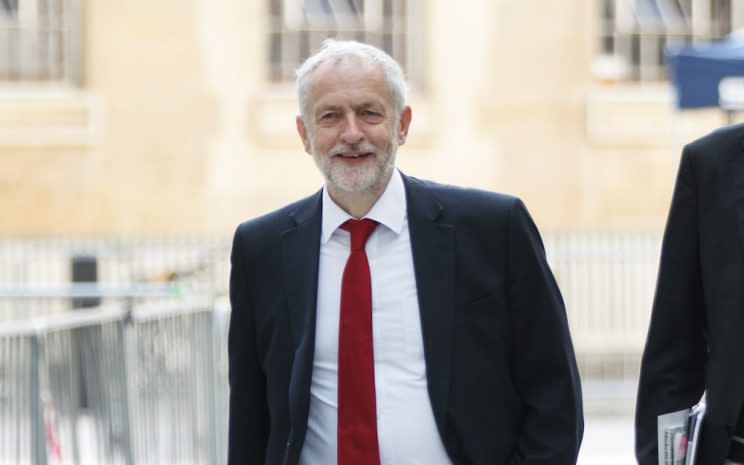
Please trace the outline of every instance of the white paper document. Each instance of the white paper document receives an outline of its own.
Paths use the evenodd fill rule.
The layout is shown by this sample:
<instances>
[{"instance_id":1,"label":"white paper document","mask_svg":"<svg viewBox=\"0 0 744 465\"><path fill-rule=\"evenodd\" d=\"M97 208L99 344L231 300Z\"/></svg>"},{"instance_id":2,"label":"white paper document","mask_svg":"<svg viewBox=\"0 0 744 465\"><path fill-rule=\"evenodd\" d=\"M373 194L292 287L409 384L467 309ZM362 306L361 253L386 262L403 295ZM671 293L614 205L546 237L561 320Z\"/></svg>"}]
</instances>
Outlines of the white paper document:
<instances>
[{"instance_id":1,"label":"white paper document","mask_svg":"<svg viewBox=\"0 0 744 465\"><path fill-rule=\"evenodd\" d=\"M700 436L700 431L705 411L705 402L703 398L700 403L690 408L658 416L657 420L658 442L658 465L694 465Z\"/></svg>"}]
</instances>

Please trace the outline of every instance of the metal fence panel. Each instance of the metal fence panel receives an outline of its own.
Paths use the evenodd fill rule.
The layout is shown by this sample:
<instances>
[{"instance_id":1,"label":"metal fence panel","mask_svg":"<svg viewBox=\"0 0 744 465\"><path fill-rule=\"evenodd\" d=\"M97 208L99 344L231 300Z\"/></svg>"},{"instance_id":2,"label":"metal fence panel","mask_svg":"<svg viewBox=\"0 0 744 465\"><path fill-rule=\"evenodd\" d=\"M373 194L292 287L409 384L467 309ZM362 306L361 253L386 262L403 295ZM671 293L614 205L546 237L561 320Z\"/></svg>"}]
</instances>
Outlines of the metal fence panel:
<instances>
[{"instance_id":1,"label":"metal fence panel","mask_svg":"<svg viewBox=\"0 0 744 465\"><path fill-rule=\"evenodd\" d=\"M546 252L550 264L565 300L572 337L583 375L600 378L635 378L638 374L640 358L647 332L656 280L661 242L661 234L657 232L641 233L613 232L572 232L545 234Z\"/></svg>"},{"instance_id":2,"label":"metal fence panel","mask_svg":"<svg viewBox=\"0 0 744 465\"><path fill-rule=\"evenodd\" d=\"M125 373L124 369L123 320L80 327L50 331L44 335L44 367L46 371L45 385L48 399L45 404L47 415L53 415L53 420L48 423L46 436L48 453L55 459L54 463L91 463L103 465L131 465L131 457Z\"/></svg>"},{"instance_id":3,"label":"metal fence panel","mask_svg":"<svg viewBox=\"0 0 744 465\"><path fill-rule=\"evenodd\" d=\"M131 312L121 309L76 311L34 322L6 324L0 329L0 465L74 465L221 464L225 462L227 419L227 369L225 340L229 318L226 309L216 310L205 300L197 303L177 302L144 305Z\"/></svg>"},{"instance_id":4,"label":"metal fence panel","mask_svg":"<svg viewBox=\"0 0 744 465\"><path fill-rule=\"evenodd\" d=\"M2 325L0 329L0 444L0 463L44 465L90 464L107 465L131 465L131 448L129 440L128 410L126 402L123 341L122 334L125 313L121 310L101 310L72 313L42 320Z\"/></svg>"},{"instance_id":5,"label":"metal fence panel","mask_svg":"<svg viewBox=\"0 0 744 465\"><path fill-rule=\"evenodd\" d=\"M25 331L18 334L0 334L0 465L43 465L45 457L43 434L43 412L41 402L38 362L40 355L39 339L33 332Z\"/></svg>"},{"instance_id":6,"label":"metal fence panel","mask_svg":"<svg viewBox=\"0 0 744 465\"><path fill-rule=\"evenodd\" d=\"M217 463L215 412L215 375L213 336L213 313L210 307L204 306L171 314L159 312L153 315L145 310L134 314L133 330L135 334L136 346L131 373L131 391L135 453L135 461L138 465L181 464L196 465Z\"/></svg>"},{"instance_id":7,"label":"metal fence panel","mask_svg":"<svg viewBox=\"0 0 744 465\"><path fill-rule=\"evenodd\" d=\"M214 403L215 421L215 438L216 454L214 463L222 465L227 463L228 412L229 406L228 365L227 340L230 313L227 301L216 303L214 313L214 365L215 369L214 384L215 398Z\"/></svg>"}]
</instances>

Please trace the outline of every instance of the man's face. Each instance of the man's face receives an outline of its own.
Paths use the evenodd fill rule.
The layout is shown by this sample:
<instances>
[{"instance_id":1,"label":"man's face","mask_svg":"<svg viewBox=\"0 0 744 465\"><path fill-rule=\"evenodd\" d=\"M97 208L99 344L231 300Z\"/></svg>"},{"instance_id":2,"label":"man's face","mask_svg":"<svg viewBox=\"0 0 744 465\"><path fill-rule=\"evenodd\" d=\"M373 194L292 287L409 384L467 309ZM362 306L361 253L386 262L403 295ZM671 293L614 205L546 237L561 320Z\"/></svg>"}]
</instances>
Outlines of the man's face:
<instances>
[{"instance_id":1,"label":"man's face","mask_svg":"<svg viewBox=\"0 0 744 465\"><path fill-rule=\"evenodd\" d=\"M312 73L308 99L309 105L307 120L297 117L297 128L307 152L312 155L324 177L329 188L337 193L382 192L387 184L394 168L397 147L405 142L410 122L411 110L407 107L399 117L395 114L395 110L383 72L377 67L352 58L337 63L325 62Z\"/></svg>"}]
</instances>

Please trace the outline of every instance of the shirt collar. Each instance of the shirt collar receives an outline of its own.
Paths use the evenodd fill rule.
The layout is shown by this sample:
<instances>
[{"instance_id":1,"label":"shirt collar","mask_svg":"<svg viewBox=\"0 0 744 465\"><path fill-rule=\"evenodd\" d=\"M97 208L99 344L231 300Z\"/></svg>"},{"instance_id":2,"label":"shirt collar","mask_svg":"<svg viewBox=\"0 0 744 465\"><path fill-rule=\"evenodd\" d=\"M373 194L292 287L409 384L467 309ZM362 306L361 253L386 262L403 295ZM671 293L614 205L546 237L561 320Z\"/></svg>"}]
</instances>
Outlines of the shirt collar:
<instances>
[{"instance_id":1,"label":"shirt collar","mask_svg":"<svg viewBox=\"0 0 744 465\"><path fill-rule=\"evenodd\" d=\"M406 202L405 191L402 176L396 167L387 186L382 195L364 217L374 220L397 234L401 233L406 215ZM321 242L326 243L337 228L352 217L335 203L324 186L322 198L322 219Z\"/></svg>"}]
</instances>

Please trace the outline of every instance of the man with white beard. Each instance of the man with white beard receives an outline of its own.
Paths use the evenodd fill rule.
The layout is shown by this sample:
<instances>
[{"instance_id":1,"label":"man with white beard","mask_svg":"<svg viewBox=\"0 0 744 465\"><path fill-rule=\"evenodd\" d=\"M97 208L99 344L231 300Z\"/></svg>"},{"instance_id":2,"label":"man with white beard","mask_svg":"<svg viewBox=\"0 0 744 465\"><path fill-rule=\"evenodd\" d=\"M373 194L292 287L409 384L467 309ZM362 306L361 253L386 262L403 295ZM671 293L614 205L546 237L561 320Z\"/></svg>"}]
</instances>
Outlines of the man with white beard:
<instances>
[{"instance_id":1,"label":"man with white beard","mask_svg":"<svg viewBox=\"0 0 744 465\"><path fill-rule=\"evenodd\" d=\"M579 380L562 298L546 261L540 236L521 200L506 195L442 185L406 176L394 166L398 147L405 143L413 114L406 102L406 82L400 66L384 52L363 43L328 40L297 72L300 113L296 120L299 136L326 180L318 193L239 226L233 242L230 293L232 308L229 342L230 399L229 464L342 465L575 464L584 428Z\"/></svg>"}]
</instances>

